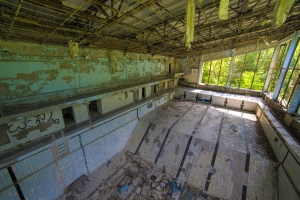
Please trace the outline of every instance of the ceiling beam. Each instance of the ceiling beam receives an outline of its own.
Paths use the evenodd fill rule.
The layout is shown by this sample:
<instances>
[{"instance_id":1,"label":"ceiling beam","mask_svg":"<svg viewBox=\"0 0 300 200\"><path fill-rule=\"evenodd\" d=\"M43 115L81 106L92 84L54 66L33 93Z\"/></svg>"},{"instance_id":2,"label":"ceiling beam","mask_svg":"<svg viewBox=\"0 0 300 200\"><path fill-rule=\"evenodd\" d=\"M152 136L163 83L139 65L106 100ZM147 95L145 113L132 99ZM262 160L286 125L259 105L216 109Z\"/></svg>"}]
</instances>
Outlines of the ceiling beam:
<instances>
[{"instance_id":1,"label":"ceiling beam","mask_svg":"<svg viewBox=\"0 0 300 200\"><path fill-rule=\"evenodd\" d=\"M107 17L109 17L109 16L106 12L102 7L103 6L100 6L96 5L98 4L92 3L93 6L104 15Z\"/></svg>"},{"instance_id":2,"label":"ceiling beam","mask_svg":"<svg viewBox=\"0 0 300 200\"><path fill-rule=\"evenodd\" d=\"M67 15L68 16L73 13L75 9L53 2L49 1L37 0L25 0L26 2L43 8L50 11L56 12ZM98 23L103 23L104 20L100 18L81 11L78 11L74 13L74 17L78 18L83 20L90 21Z\"/></svg>"},{"instance_id":3,"label":"ceiling beam","mask_svg":"<svg viewBox=\"0 0 300 200\"><path fill-rule=\"evenodd\" d=\"M23 0L20 0L19 4L16 11L15 15L9 29L5 39L5 41L7 41L9 37L11 30L14 24L15 20L17 17L22 6Z\"/></svg>"},{"instance_id":4,"label":"ceiling beam","mask_svg":"<svg viewBox=\"0 0 300 200\"><path fill-rule=\"evenodd\" d=\"M201 36L201 32L204 32L211 28L211 26L227 26L231 24L234 21L239 19L239 16L236 16L236 17L223 21L217 22L219 23L215 23L204 25L196 26L195 29L195 34L200 34L200 37L202 37L204 36ZM247 16L256 17L260 17L262 13L264 13L266 10L264 9L265 10L261 10L250 13L246 13L245 16L245 17ZM183 33L179 33L181 34L172 35L163 39L167 40L170 40L178 38L180 38L185 34ZM158 40L153 42L147 44L147 45L151 45L162 42L162 40ZM268 11L273 11L275 5L267 8L267 12ZM252 29L251 33L253 31ZM204 40L206 40L205 37ZM244 32L243 34L245 34Z\"/></svg>"},{"instance_id":5,"label":"ceiling beam","mask_svg":"<svg viewBox=\"0 0 300 200\"><path fill-rule=\"evenodd\" d=\"M93 34L89 36L87 37L92 37L90 36L98 34L100 33L116 24L122 21L123 21L129 17L130 17L142 10L154 4L161 0L150 0L143 4L126 13L120 17L116 19L112 22L106 25L105 25L101 28L93 33ZM81 43L87 38L85 38L81 40L80 43ZM96 0L88 0L93 2Z\"/></svg>"},{"instance_id":6,"label":"ceiling beam","mask_svg":"<svg viewBox=\"0 0 300 200\"><path fill-rule=\"evenodd\" d=\"M87 3L87 1L84 1L81 5L76 8L78 9L75 9L71 15L68 16L70 17L68 17L56 28L48 35L48 37L50 36L65 24L73 15ZM46 37L41 43L41 44L44 43L47 39Z\"/></svg>"}]
</instances>

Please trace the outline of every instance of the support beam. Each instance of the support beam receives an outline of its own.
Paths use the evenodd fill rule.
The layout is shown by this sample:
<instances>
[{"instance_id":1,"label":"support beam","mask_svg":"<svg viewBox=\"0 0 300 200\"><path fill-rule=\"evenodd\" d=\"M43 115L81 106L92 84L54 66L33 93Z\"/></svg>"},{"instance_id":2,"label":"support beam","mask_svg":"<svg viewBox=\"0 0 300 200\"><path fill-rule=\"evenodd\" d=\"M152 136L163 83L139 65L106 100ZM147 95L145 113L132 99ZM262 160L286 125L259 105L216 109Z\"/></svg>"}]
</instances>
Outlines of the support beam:
<instances>
[{"instance_id":1,"label":"support beam","mask_svg":"<svg viewBox=\"0 0 300 200\"><path fill-rule=\"evenodd\" d=\"M274 51L271 62L269 68L266 80L264 85L263 92L267 92L271 79L272 75L276 62L280 49L280 44L278 43L275 48Z\"/></svg>"},{"instance_id":2,"label":"support beam","mask_svg":"<svg viewBox=\"0 0 300 200\"><path fill-rule=\"evenodd\" d=\"M97 5L97 4L92 3L93 6L104 15L107 17L109 17L109 16L106 12L102 7Z\"/></svg>"},{"instance_id":3,"label":"support beam","mask_svg":"<svg viewBox=\"0 0 300 200\"><path fill-rule=\"evenodd\" d=\"M226 87L230 87L231 75L233 71L234 61L236 53L236 49L233 49L232 52L231 57L230 66L229 70L228 75L226 86Z\"/></svg>"},{"instance_id":4,"label":"support beam","mask_svg":"<svg viewBox=\"0 0 300 200\"><path fill-rule=\"evenodd\" d=\"M120 5L119 3L118 11L120 11L124 2L124 0L121 0Z\"/></svg>"},{"instance_id":5,"label":"support beam","mask_svg":"<svg viewBox=\"0 0 300 200\"><path fill-rule=\"evenodd\" d=\"M54 33L68 21L74 14L84 6L87 2L88 1L84 1L81 5L76 8L77 9L73 11L71 15L70 15L56 28L47 36L49 37ZM45 42L47 39L46 37L41 43L41 44Z\"/></svg>"},{"instance_id":6,"label":"support beam","mask_svg":"<svg viewBox=\"0 0 300 200\"><path fill-rule=\"evenodd\" d=\"M200 55L199 60L198 73L197 84L199 85L202 81L203 67L203 55Z\"/></svg>"},{"instance_id":7,"label":"support beam","mask_svg":"<svg viewBox=\"0 0 300 200\"><path fill-rule=\"evenodd\" d=\"M15 14L15 17L14 17L9 29L5 40L6 42L8 40L10 33L14 24L15 20L17 17L22 6L23 0L20 0L20 2L18 6L17 10Z\"/></svg>"},{"instance_id":8,"label":"support beam","mask_svg":"<svg viewBox=\"0 0 300 200\"><path fill-rule=\"evenodd\" d=\"M146 8L151 6L160 0L150 0L143 4L126 13L122 16L116 19L112 22L111 23L106 25L102 27L96 31L91 35L89 37L96 35L100 33L118 23L121 22L137 13ZM88 0L97 4L99 4L99 1L98 3L94 0ZM78 43L82 43L86 38L84 38ZM116 9L113 9L117 12L120 12Z\"/></svg>"},{"instance_id":9,"label":"support beam","mask_svg":"<svg viewBox=\"0 0 300 200\"><path fill-rule=\"evenodd\" d=\"M114 7L114 2L115 1L111 0L111 5L112 9ZM114 11L112 10L111 11L111 16L115 15L114 14Z\"/></svg>"},{"instance_id":10,"label":"support beam","mask_svg":"<svg viewBox=\"0 0 300 200\"><path fill-rule=\"evenodd\" d=\"M299 106L300 100L300 82L298 78L298 83L299 84L295 85L295 89L292 95L292 96L289 107L288 108L287 112L291 114L296 113Z\"/></svg>"},{"instance_id":11,"label":"support beam","mask_svg":"<svg viewBox=\"0 0 300 200\"><path fill-rule=\"evenodd\" d=\"M287 51L286 57L285 57L282 68L280 76L275 87L275 89L273 93L272 100L277 100L278 97L283 83L287 72L291 61L294 53L297 47L297 46L299 39L299 35L296 31L293 36L292 40Z\"/></svg>"}]
</instances>

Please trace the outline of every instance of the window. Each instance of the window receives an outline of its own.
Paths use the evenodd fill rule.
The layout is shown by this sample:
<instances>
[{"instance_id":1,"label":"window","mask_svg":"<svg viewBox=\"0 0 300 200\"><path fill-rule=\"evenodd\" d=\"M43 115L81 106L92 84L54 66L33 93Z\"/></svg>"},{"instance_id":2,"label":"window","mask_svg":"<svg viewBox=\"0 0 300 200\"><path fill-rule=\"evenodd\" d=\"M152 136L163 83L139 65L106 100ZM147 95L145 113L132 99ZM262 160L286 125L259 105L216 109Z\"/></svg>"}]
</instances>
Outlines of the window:
<instances>
[{"instance_id":1,"label":"window","mask_svg":"<svg viewBox=\"0 0 300 200\"><path fill-rule=\"evenodd\" d=\"M226 86L227 79L230 65L230 59L232 58L226 58L218 60L217 60L204 63L203 72L203 79L202 81L207 84L209 84L221 86Z\"/></svg>"},{"instance_id":2,"label":"window","mask_svg":"<svg viewBox=\"0 0 300 200\"><path fill-rule=\"evenodd\" d=\"M298 43L298 45L296 49L290 64L283 83L279 94L278 101L282 106L286 108L289 106L292 94L295 89L295 87L299 81L300 69L300 43Z\"/></svg>"},{"instance_id":3,"label":"window","mask_svg":"<svg viewBox=\"0 0 300 200\"><path fill-rule=\"evenodd\" d=\"M236 55L235 59L232 76L231 77L231 81L230 86L232 87L248 89L258 90L262 91L268 71L271 60L274 50L273 48L269 49L268 49L237 56Z\"/></svg>"},{"instance_id":4,"label":"window","mask_svg":"<svg viewBox=\"0 0 300 200\"><path fill-rule=\"evenodd\" d=\"M276 61L275 66L274 66L272 74L271 79L268 90L269 92L273 92L275 88L276 84L277 81L280 75L280 74L284 60L290 42L288 42L286 43L281 45L280 48Z\"/></svg>"},{"instance_id":5,"label":"window","mask_svg":"<svg viewBox=\"0 0 300 200\"><path fill-rule=\"evenodd\" d=\"M255 70L255 76L253 77L252 84L250 89L257 90L261 91L263 89L265 82L269 69L269 68L272 58L274 51L273 47L272 49L269 49L260 51L260 55L259 58L258 63Z\"/></svg>"},{"instance_id":6,"label":"window","mask_svg":"<svg viewBox=\"0 0 300 200\"><path fill-rule=\"evenodd\" d=\"M234 61L234 65L232 71L230 83L230 87L258 90L262 90L266 79L269 67L272 57L274 51L273 47L269 49L263 50L246 54L240 55L235 56ZM207 84L222 86L226 86L230 65L231 58L225 58L223 59L217 60L204 63L203 70L203 77L202 81Z\"/></svg>"}]
</instances>

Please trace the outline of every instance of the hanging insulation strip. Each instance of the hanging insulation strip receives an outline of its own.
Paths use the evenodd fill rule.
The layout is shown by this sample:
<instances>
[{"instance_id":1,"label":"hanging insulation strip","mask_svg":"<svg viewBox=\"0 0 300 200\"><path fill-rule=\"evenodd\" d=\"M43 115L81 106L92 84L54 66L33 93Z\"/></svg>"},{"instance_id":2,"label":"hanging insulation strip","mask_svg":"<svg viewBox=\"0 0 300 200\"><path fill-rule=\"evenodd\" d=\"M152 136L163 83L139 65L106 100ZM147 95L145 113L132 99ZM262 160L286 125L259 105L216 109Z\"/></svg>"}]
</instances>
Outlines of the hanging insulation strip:
<instances>
[{"instance_id":1,"label":"hanging insulation strip","mask_svg":"<svg viewBox=\"0 0 300 200\"><path fill-rule=\"evenodd\" d=\"M279 28L285 21L295 0L279 0L276 5L274 13L275 13L274 20L273 18L272 24L274 28Z\"/></svg>"},{"instance_id":2,"label":"hanging insulation strip","mask_svg":"<svg viewBox=\"0 0 300 200\"><path fill-rule=\"evenodd\" d=\"M194 38L194 24L195 8L195 4L193 0L188 0L188 3L186 11L186 29L184 38L185 46L189 49L191 48L191 44L189 43L193 42Z\"/></svg>"},{"instance_id":3,"label":"hanging insulation strip","mask_svg":"<svg viewBox=\"0 0 300 200\"><path fill-rule=\"evenodd\" d=\"M228 12L229 0L222 0L220 1L219 12L219 18L222 20L227 20L228 18Z\"/></svg>"}]
</instances>

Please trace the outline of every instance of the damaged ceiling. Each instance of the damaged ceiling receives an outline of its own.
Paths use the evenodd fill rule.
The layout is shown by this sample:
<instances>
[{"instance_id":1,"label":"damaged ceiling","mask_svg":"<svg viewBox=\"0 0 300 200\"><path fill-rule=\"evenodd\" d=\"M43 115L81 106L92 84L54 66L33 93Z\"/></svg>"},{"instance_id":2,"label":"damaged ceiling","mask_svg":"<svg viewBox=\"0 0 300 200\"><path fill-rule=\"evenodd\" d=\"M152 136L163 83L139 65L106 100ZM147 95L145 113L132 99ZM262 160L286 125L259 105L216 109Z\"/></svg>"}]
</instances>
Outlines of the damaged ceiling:
<instances>
[{"instance_id":1,"label":"damaged ceiling","mask_svg":"<svg viewBox=\"0 0 300 200\"><path fill-rule=\"evenodd\" d=\"M300 0L293 1L286 20L279 28L275 28L271 25L275 15L275 10L278 0L229 0L228 13L228 19L219 19L219 0L194 0L196 5L194 19L194 39L189 50L185 46L184 39L187 0L69 0L0 0L1 11L0 34L1 40L31 42L42 44L51 44L67 46L70 40L77 42L81 48L115 49L127 52L135 52L155 54L178 57L203 54L229 49L237 48L251 44L266 43L281 39L300 29Z\"/></svg>"}]
</instances>

